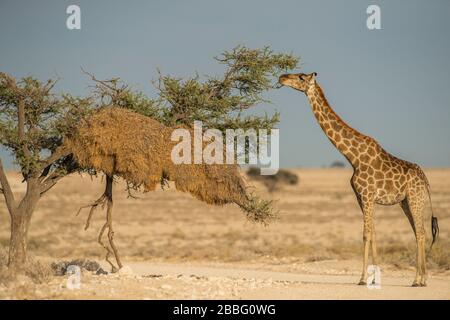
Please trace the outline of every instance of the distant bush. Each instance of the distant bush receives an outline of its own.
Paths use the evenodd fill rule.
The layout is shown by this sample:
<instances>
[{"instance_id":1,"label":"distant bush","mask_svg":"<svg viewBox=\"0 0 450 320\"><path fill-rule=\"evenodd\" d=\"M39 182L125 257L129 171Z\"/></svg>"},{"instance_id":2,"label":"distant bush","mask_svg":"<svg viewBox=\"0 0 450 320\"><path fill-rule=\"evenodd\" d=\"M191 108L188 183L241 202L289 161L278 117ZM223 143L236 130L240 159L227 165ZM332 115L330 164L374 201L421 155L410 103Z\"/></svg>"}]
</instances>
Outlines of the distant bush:
<instances>
[{"instance_id":1,"label":"distant bush","mask_svg":"<svg viewBox=\"0 0 450 320\"><path fill-rule=\"evenodd\" d=\"M346 166L346 164L344 162L340 161L335 161L331 163L330 168L345 168Z\"/></svg>"},{"instance_id":2,"label":"distant bush","mask_svg":"<svg viewBox=\"0 0 450 320\"><path fill-rule=\"evenodd\" d=\"M247 172L248 177L255 181L260 181L265 185L269 192L273 192L282 185L297 185L299 181L299 177L294 173L290 171L284 169L280 169L277 174L273 175L260 175L260 169L255 167L251 167Z\"/></svg>"}]
</instances>

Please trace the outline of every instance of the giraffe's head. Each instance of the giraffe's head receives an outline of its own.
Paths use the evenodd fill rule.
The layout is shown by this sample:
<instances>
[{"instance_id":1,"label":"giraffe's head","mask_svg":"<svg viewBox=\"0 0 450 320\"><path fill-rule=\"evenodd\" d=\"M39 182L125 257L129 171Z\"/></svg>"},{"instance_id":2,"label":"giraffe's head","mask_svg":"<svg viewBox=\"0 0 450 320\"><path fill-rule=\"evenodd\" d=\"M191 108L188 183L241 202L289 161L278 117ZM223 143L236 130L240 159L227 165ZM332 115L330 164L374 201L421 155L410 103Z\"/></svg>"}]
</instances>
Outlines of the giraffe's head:
<instances>
[{"instance_id":1,"label":"giraffe's head","mask_svg":"<svg viewBox=\"0 0 450 320\"><path fill-rule=\"evenodd\" d=\"M279 83L284 86L288 86L297 90L304 92L308 91L310 87L315 85L315 78L317 75L316 71L312 73L308 74L301 73L293 74L284 74L279 77Z\"/></svg>"}]
</instances>

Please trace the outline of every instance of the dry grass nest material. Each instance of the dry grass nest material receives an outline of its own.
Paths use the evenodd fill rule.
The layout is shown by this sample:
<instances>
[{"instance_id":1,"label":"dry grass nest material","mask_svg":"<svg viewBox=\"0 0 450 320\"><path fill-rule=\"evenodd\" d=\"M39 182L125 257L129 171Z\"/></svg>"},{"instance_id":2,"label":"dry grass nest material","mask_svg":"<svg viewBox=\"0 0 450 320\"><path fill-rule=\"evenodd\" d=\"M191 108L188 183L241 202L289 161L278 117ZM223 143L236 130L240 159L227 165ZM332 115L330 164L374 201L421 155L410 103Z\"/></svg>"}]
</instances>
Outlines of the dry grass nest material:
<instances>
[{"instance_id":1,"label":"dry grass nest material","mask_svg":"<svg viewBox=\"0 0 450 320\"><path fill-rule=\"evenodd\" d=\"M110 176L118 176L126 180L133 188L151 191L168 180L174 182L177 190L188 192L198 199L209 204L221 205L229 203L235 203L242 208L251 221L266 222L274 216L271 201L263 200L251 193L240 172L238 165L174 164L171 159L172 148L179 142L171 142L171 132L177 128L168 127L153 119L122 108L114 107L102 108L93 115L71 135L67 137L64 144L73 154L75 159L81 167L105 173Z\"/></svg>"}]
</instances>

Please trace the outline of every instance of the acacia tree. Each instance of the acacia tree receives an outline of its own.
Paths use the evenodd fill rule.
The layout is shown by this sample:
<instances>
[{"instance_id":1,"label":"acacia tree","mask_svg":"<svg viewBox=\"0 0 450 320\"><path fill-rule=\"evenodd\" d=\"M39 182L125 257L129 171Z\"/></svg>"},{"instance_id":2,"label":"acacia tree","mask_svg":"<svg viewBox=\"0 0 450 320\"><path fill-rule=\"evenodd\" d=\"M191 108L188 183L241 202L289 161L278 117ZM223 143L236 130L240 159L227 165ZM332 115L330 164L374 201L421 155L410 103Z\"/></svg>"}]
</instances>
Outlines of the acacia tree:
<instances>
[{"instance_id":1,"label":"acacia tree","mask_svg":"<svg viewBox=\"0 0 450 320\"><path fill-rule=\"evenodd\" d=\"M76 165L66 150L59 148L66 133L74 128L81 117L86 115L90 105L90 100L75 98L68 95L58 97L51 93L56 81L52 80L43 83L31 77L27 77L17 82L10 76L4 73L0 73L0 142L13 156L20 169L26 188L25 194L20 197L12 191L0 159L0 178L1 188L10 217L11 229L8 266L19 269L23 267L27 257L27 234L32 215L41 196L51 189L61 178L75 170Z\"/></svg>"},{"instance_id":2,"label":"acacia tree","mask_svg":"<svg viewBox=\"0 0 450 320\"><path fill-rule=\"evenodd\" d=\"M89 74L94 83L92 94L85 98L74 97L68 94L58 96L52 93L56 81L50 79L45 84L29 76L17 82L14 78L4 73L0 73L0 143L9 150L20 169L24 182L27 186L25 194L19 199L13 194L0 159L0 178L1 188L11 219L11 233L8 267L19 270L24 266L27 255L27 233L32 215L41 196L49 190L63 177L73 172L82 170L74 160L69 150L64 149L63 144L64 137L77 127L82 121L98 108L113 106L126 108L158 120L167 125L183 124L191 126L194 120L202 120L205 128L212 127L220 129L233 128L258 128L272 129L279 119L277 115L260 117L247 115L244 111L265 101L263 93L274 87L274 80L281 71L290 70L297 66L298 58L288 54L275 54L267 47L260 49L249 49L243 46L239 46L230 51L226 51L215 60L226 66L223 77L201 77L195 76L186 80L169 76L160 75L156 82L157 98L150 98L140 92L135 92L118 78L106 80L97 80L94 75ZM89 174L95 174L95 171L87 169Z\"/></svg>"}]
</instances>

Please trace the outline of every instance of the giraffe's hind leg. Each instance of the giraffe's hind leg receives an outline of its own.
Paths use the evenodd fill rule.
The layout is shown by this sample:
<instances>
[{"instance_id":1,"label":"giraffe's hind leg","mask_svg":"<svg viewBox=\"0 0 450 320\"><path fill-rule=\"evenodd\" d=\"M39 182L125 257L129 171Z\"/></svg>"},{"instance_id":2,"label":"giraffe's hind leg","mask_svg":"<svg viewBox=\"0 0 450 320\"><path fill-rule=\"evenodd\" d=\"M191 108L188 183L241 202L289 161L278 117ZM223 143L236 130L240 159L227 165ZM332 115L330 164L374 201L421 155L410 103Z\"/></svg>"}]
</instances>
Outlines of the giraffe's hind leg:
<instances>
[{"instance_id":1,"label":"giraffe's hind leg","mask_svg":"<svg viewBox=\"0 0 450 320\"><path fill-rule=\"evenodd\" d=\"M405 198L400 204L400 205L409 221L412 228L415 236L417 240L416 232L416 229L411 211L409 207L408 200ZM419 286L420 280L420 276L419 267L417 266L416 269L416 274L415 279L413 283L413 286ZM417 259L417 264L418 266L418 261Z\"/></svg>"},{"instance_id":2,"label":"giraffe's hind leg","mask_svg":"<svg viewBox=\"0 0 450 320\"><path fill-rule=\"evenodd\" d=\"M415 235L416 231L415 227L414 222L411 211L410 211L408 202L406 198L400 202L400 205L404 212L413 230L413 231Z\"/></svg>"},{"instance_id":3,"label":"giraffe's hind leg","mask_svg":"<svg viewBox=\"0 0 450 320\"><path fill-rule=\"evenodd\" d=\"M416 276L412 286L426 286L427 271L426 270L425 245L425 234L426 236L423 220L424 196L421 192L411 192L406 199L401 202L401 206L411 225L415 234L417 246L417 250L416 261L417 265L416 272Z\"/></svg>"}]
</instances>

